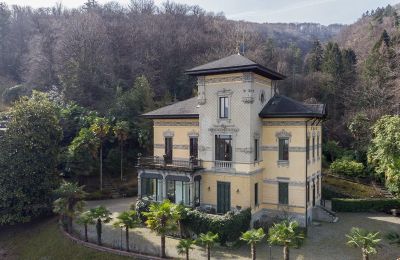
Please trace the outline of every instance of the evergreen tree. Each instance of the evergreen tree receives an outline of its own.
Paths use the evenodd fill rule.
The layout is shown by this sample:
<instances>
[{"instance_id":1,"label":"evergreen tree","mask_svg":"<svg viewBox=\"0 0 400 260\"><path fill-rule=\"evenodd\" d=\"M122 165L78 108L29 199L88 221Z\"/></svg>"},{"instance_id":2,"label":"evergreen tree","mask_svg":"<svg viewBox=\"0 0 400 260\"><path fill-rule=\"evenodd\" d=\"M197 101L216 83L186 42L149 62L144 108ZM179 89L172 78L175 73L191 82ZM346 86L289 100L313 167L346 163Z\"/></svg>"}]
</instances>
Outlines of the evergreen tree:
<instances>
[{"instance_id":1,"label":"evergreen tree","mask_svg":"<svg viewBox=\"0 0 400 260\"><path fill-rule=\"evenodd\" d=\"M307 69L308 73L314 72L321 71L322 67L323 55L323 49L319 40L315 40L317 41L314 41L312 50L311 51L307 60Z\"/></svg>"}]
</instances>

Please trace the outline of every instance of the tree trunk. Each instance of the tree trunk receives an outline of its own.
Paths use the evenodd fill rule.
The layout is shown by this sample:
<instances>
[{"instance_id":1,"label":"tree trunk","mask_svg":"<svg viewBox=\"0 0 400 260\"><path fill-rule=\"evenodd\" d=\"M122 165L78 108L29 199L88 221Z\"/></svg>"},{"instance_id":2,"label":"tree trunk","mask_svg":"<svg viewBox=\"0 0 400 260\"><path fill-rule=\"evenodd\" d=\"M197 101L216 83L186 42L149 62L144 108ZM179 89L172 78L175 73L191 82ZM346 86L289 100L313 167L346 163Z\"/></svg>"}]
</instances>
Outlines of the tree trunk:
<instances>
[{"instance_id":1,"label":"tree trunk","mask_svg":"<svg viewBox=\"0 0 400 260\"><path fill-rule=\"evenodd\" d=\"M255 260L256 258L256 249L255 244L251 244L251 250L252 260Z\"/></svg>"},{"instance_id":2,"label":"tree trunk","mask_svg":"<svg viewBox=\"0 0 400 260\"><path fill-rule=\"evenodd\" d=\"M284 256L284 260L289 260L289 247L288 246L284 246L283 251Z\"/></svg>"},{"instance_id":3,"label":"tree trunk","mask_svg":"<svg viewBox=\"0 0 400 260\"><path fill-rule=\"evenodd\" d=\"M97 236L98 244L101 245L102 243L101 239L102 231L102 226L101 221L99 218L97 221L96 228L97 232Z\"/></svg>"},{"instance_id":4,"label":"tree trunk","mask_svg":"<svg viewBox=\"0 0 400 260\"><path fill-rule=\"evenodd\" d=\"M211 259L210 255L211 257L210 251L210 247L211 246L207 245L207 259L209 260Z\"/></svg>"},{"instance_id":5,"label":"tree trunk","mask_svg":"<svg viewBox=\"0 0 400 260\"><path fill-rule=\"evenodd\" d=\"M161 236L161 258L166 258L165 247L165 239L166 239L164 234L162 235Z\"/></svg>"},{"instance_id":6,"label":"tree trunk","mask_svg":"<svg viewBox=\"0 0 400 260\"><path fill-rule=\"evenodd\" d=\"M363 260L369 260L369 255L367 253L363 253L362 258L363 256Z\"/></svg>"},{"instance_id":7,"label":"tree trunk","mask_svg":"<svg viewBox=\"0 0 400 260\"><path fill-rule=\"evenodd\" d=\"M87 224L84 224L85 236L85 241L88 242L88 229Z\"/></svg>"},{"instance_id":8,"label":"tree trunk","mask_svg":"<svg viewBox=\"0 0 400 260\"><path fill-rule=\"evenodd\" d=\"M123 179L123 140L121 140L120 149L121 158L119 159L121 160L120 162L120 166L121 170L120 168L121 178L121 182Z\"/></svg>"},{"instance_id":9,"label":"tree trunk","mask_svg":"<svg viewBox=\"0 0 400 260\"><path fill-rule=\"evenodd\" d=\"M189 260L189 249L186 249L186 260Z\"/></svg>"},{"instance_id":10,"label":"tree trunk","mask_svg":"<svg viewBox=\"0 0 400 260\"><path fill-rule=\"evenodd\" d=\"M101 143L100 149L100 153L99 158L100 156L99 160L100 158L100 191L104 190L103 189L103 173L102 160L103 160L102 156L103 158L102 153L102 145Z\"/></svg>"},{"instance_id":11,"label":"tree trunk","mask_svg":"<svg viewBox=\"0 0 400 260\"><path fill-rule=\"evenodd\" d=\"M130 252L129 251L129 229L130 228L126 227L126 251Z\"/></svg>"}]
</instances>

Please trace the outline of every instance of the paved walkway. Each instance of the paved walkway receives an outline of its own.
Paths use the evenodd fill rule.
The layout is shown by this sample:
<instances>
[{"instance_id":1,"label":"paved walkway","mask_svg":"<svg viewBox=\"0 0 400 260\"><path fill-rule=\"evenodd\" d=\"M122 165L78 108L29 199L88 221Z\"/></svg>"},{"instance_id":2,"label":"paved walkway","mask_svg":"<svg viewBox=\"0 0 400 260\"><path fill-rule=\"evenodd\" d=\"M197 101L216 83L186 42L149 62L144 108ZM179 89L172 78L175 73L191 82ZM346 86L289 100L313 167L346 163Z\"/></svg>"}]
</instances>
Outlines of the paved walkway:
<instances>
[{"instance_id":1,"label":"paved walkway","mask_svg":"<svg viewBox=\"0 0 400 260\"><path fill-rule=\"evenodd\" d=\"M290 249L291 259L342 260L357 260L361 259L361 255L358 249L351 248L345 245L346 240L345 235L353 226L361 227L376 231L380 231L383 236L390 230L396 230L400 233L400 218L393 217L389 215L377 213L339 213L339 223L323 223L319 227L314 226L309 229L308 236L303 246L299 249ZM130 248L142 253L157 255L159 251L160 238L146 228L142 227L130 231ZM212 259L249 259L249 249L246 244L238 248L233 248L217 247L212 250ZM90 208L99 205L103 205L113 212L114 217L119 212L126 210L135 202L135 198L118 199L101 201L89 201L87 207ZM377 259L381 260L386 259L390 260L400 258L400 247L394 245L390 245L387 241L383 239L377 255L370 258L372 260ZM115 248L121 248L121 233L119 229L114 229L111 223L104 226L103 231L103 243ZM275 259L277 260L282 258L282 248L273 246L271 249L264 242L259 244L257 253L258 259ZM166 240L167 255L175 258L179 257L175 248L178 243L178 239L168 238ZM203 249L198 247L191 251L191 259L206 259L206 255ZM94 226L89 226L89 238L92 242L96 242L96 232ZM83 234L83 227L75 225L75 229ZM124 233L122 233L122 247L125 248L125 240ZM272 257L270 258L270 249Z\"/></svg>"}]
</instances>

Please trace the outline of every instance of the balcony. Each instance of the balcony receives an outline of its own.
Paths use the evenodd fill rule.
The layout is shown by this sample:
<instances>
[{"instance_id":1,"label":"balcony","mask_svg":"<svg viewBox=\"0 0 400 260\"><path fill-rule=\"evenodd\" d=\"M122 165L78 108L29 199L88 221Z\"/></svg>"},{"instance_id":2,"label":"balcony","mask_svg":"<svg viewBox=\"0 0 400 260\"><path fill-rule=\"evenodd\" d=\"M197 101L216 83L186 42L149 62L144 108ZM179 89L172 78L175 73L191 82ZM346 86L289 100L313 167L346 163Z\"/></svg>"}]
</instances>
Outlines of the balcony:
<instances>
[{"instance_id":1,"label":"balcony","mask_svg":"<svg viewBox=\"0 0 400 260\"><path fill-rule=\"evenodd\" d=\"M171 170L189 172L193 172L197 170L202 169L202 160L194 158L191 158L187 160L168 159L163 157L155 156L151 156L153 157L139 157L137 166L140 168L152 169Z\"/></svg>"},{"instance_id":2,"label":"balcony","mask_svg":"<svg viewBox=\"0 0 400 260\"><path fill-rule=\"evenodd\" d=\"M233 166L233 162L231 161L226 161L216 160L214 163L214 167L217 169L231 169Z\"/></svg>"}]
</instances>

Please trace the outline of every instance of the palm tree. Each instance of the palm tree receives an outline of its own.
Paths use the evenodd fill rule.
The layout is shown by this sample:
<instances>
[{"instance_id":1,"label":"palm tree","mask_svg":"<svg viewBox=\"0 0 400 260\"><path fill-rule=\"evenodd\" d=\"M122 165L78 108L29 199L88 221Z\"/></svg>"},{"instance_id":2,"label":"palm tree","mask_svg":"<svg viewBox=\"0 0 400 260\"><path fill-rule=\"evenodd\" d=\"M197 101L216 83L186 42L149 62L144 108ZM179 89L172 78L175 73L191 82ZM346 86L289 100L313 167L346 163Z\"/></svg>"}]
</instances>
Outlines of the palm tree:
<instances>
[{"instance_id":1,"label":"palm tree","mask_svg":"<svg viewBox=\"0 0 400 260\"><path fill-rule=\"evenodd\" d=\"M120 162L121 182L123 178L123 148L124 140L125 142L128 138L129 132L129 123L126 121L118 121L113 129L114 133L118 140L120 145Z\"/></svg>"},{"instance_id":2,"label":"palm tree","mask_svg":"<svg viewBox=\"0 0 400 260\"><path fill-rule=\"evenodd\" d=\"M194 240L190 239L181 239L179 243L176 248L177 248L178 254L183 255L185 254L186 256L186 260L189 260L189 251L193 249L193 247L192 247L195 242Z\"/></svg>"},{"instance_id":3,"label":"palm tree","mask_svg":"<svg viewBox=\"0 0 400 260\"><path fill-rule=\"evenodd\" d=\"M270 228L268 242L275 245L279 245L283 246L283 252L284 260L289 260L289 248L293 246L299 246L301 242L304 238L304 235L298 231L299 224L295 221L288 221L286 220L279 223L276 223Z\"/></svg>"},{"instance_id":4,"label":"palm tree","mask_svg":"<svg viewBox=\"0 0 400 260\"><path fill-rule=\"evenodd\" d=\"M107 223L111 221L112 220L111 216L110 218L111 212L103 206L98 206L98 207L90 209L90 213L96 221L96 227L98 244L101 245L102 243L101 239L102 231L102 223Z\"/></svg>"},{"instance_id":5,"label":"palm tree","mask_svg":"<svg viewBox=\"0 0 400 260\"><path fill-rule=\"evenodd\" d=\"M137 211L133 210L128 210L130 211L125 211L120 213L117 217L117 221L113 224L114 227L125 228L126 236L126 251L129 251L129 229L132 229L140 225L140 220Z\"/></svg>"},{"instance_id":6,"label":"palm tree","mask_svg":"<svg viewBox=\"0 0 400 260\"><path fill-rule=\"evenodd\" d=\"M214 233L210 231L205 234L203 233L200 234L198 239L198 243L206 247L207 255L207 259L210 260L211 254L211 249L219 239L219 235Z\"/></svg>"},{"instance_id":7,"label":"palm tree","mask_svg":"<svg viewBox=\"0 0 400 260\"><path fill-rule=\"evenodd\" d=\"M350 232L350 233L346 235L347 239L347 245L360 248L362 252L362 259L364 260L368 260L370 254L376 254L377 252L376 248L379 242L381 241L379 232L371 232L367 230L359 228L353 227Z\"/></svg>"},{"instance_id":8,"label":"palm tree","mask_svg":"<svg viewBox=\"0 0 400 260\"><path fill-rule=\"evenodd\" d=\"M67 228L68 232L72 232L72 227L73 219L77 214L83 210L84 203L83 198L87 195L83 190L83 186L78 186L78 183L63 182L61 186L54 192L58 195L58 199L54 201L53 206L54 206L53 211L59 214L62 218L67 220Z\"/></svg>"},{"instance_id":9,"label":"palm tree","mask_svg":"<svg viewBox=\"0 0 400 260\"><path fill-rule=\"evenodd\" d=\"M161 203L152 203L149 208L149 212L142 213L147 217L146 223L147 227L161 236L161 251L160 255L163 259L166 257L165 250L165 237L167 232L177 230L177 223L179 219L179 213L176 209L176 205L172 203L168 200L165 200Z\"/></svg>"},{"instance_id":10,"label":"palm tree","mask_svg":"<svg viewBox=\"0 0 400 260\"><path fill-rule=\"evenodd\" d=\"M100 150L99 154L100 168L100 190L102 190L103 184L103 143L109 132L111 127L109 123L108 119L99 117L95 118L93 123L90 127L90 130L100 142Z\"/></svg>"},{"instance_id":11,"label":"palm tree","mask_svg":"<svg viewBox=\"0 0 400 260\"><path fill-rule=\"evenodd\" d=\"M262 240L265 236L264 230L261 228L257 229L253 229L249 230L242 234L240 240L246 241L251 247L251 251L252 259L255 260L256 258L256 249L255 245Z\"/></svg>"},{"instance_id":12,"label":"palm tree","mask_svg":"<svg viewBox=\"0 0 400 260\"><path fill-rule=\"evenodd\" d=\"M88 242L88 225L93 225L95 224L95 220L90 211L86 211L82 213L81 214L77 219L77 223L81 225L84 225L85 237L85 241Z\"/></svg>"}]
</instances>

